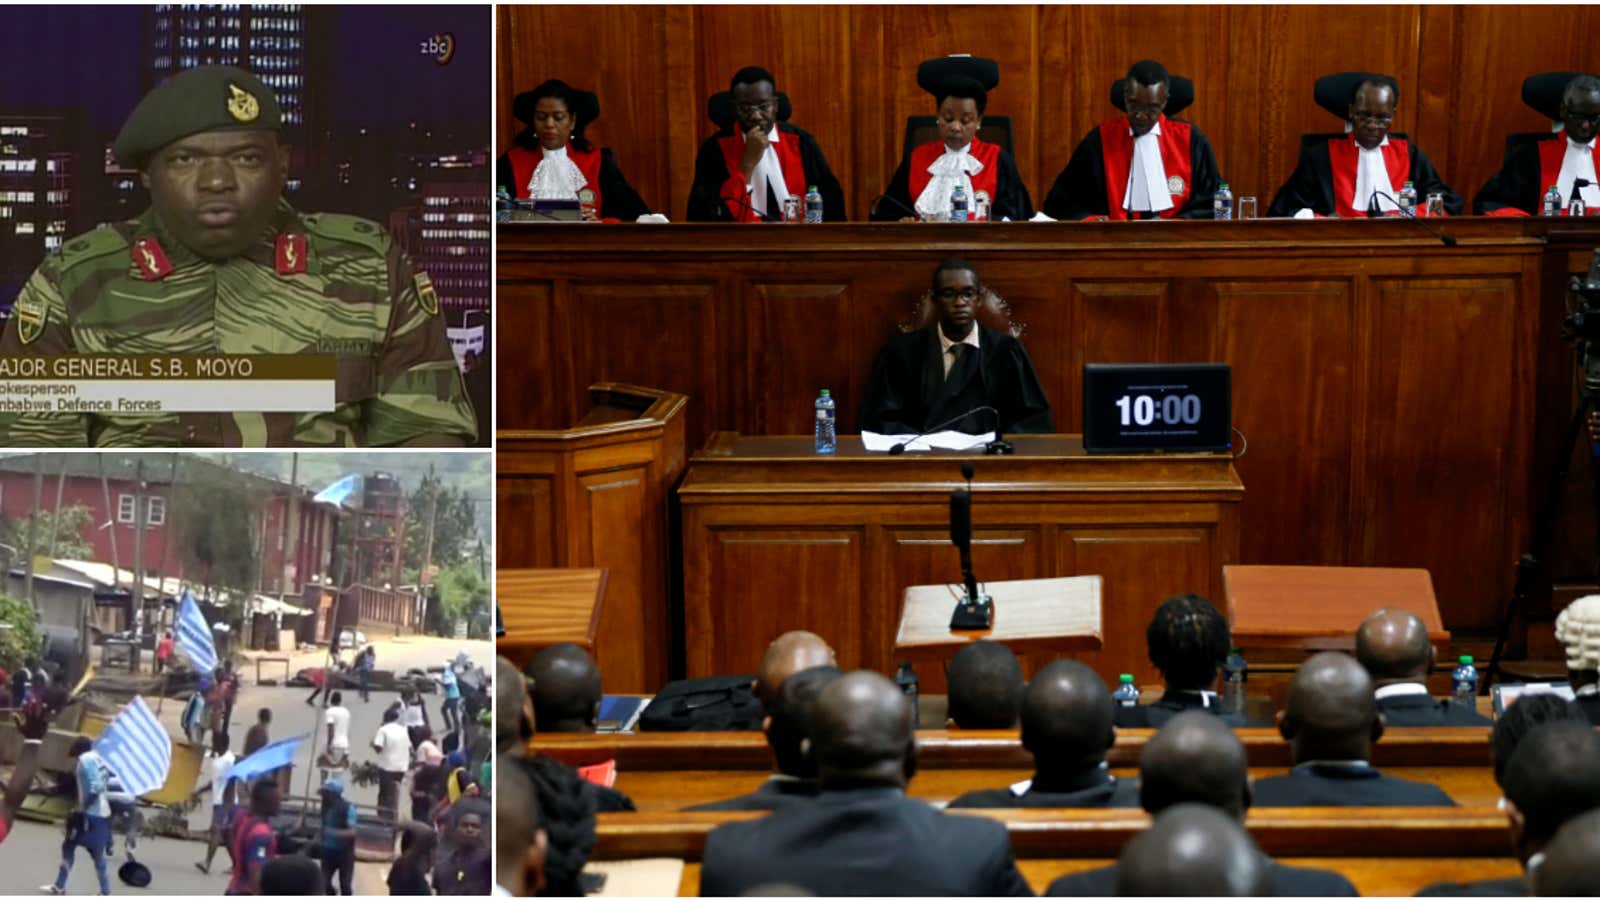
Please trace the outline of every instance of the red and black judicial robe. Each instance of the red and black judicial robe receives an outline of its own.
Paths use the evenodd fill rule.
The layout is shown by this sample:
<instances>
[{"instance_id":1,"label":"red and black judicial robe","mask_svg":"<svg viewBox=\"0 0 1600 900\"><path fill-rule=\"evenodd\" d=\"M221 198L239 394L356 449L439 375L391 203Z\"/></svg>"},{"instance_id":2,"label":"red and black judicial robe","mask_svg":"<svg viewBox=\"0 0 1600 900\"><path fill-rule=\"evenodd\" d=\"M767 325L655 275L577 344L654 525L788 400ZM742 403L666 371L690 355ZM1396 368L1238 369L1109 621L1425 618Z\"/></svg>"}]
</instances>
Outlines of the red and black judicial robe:
<instances>
[{"instance_id":1,"label":"red and black judicial robe","mask_svg":"<svg viewBox=\"0 0 1600 900\"><path fill-rule=\"evenodd\" d=\"M762 218L755 212L747 189L749 185L740 169L745 146L742 134L735 129L731 134L713 136L702 143L697 155L695 173L688 204L687 217L688 221L730 222L759 222ZM778 123L781 139L773 145L783 173L785 186L790 196L803 197L810 185L816 185L823 201L824 222L848 221L843 190L816 141L804 130L786 123ZM768 206L767 221L782 222L783 210Z\"/></svg>"},{"instance_id":2,"label":"red and black judicial robe","mask_svg":"<svg viewBox=\"0 0 1600 900\"><path fill-rule=\"evenodd\" d=\"M616 164L611 149L591 146L588 150L581 150L569 143L566 153L587 180L586 187L595 192L597 209L601 218L627 222L635 221L638 217L650 213L649 207L628 183ZM528 198L527 186L543 156L536 142L531 149L519 142L511 147L499 160L497 166L497 185L505 188L512 197Z\"/></svg>"},{"instance_id":3,"label":"red and black judicial robe","mask_svg":"<svg viewBox=\"0 0 1600 900\"><path fill-rule=\"evenodd\" d=\"M1561 216L1567 215L1566 208L1570 200L1571 185L1558 185L1559 177L1569 141L1565 133L1558 133L1531 143L1519 145L1507 157L1501 170L1491 177L1473 199L1474 214L1508 216L1541 214L1543 195L1551 184L1557 184L1562 198Z\"/></svg>"},{"instance_id":4,"label":"red and black judicial robe","mask_svg":"<svg viewBox=\"0 0 1600 900\"><path fill-rule=\"evenodd\" d=\"M1351 204L1359 168L1359 146L1351 134L1324 141L1318 141L1302 148L1296 170L1276 194L1268 210L1270 217L1291 217L1301 208L1308 208L1320 216L1336 215L1342 218L1366 217L1366 208L1356 209ZM1462 197L1445 183L1424 152L1404 139L1389 135L1387 144L1381 148L1392 188L1397 195L1407 180L1412 181L1421 205L1430 193L1442 193L1446 213L1453 216L1462 214Z\"/></svg>"},{"instance_id":5,"label":"red and black judicial robe","mask_svg":"<svg viewBox=\"0 0 1600 900\"><path fill-rule=\"evenodd\" d=\"M1045 214L1060 221L1105 216L1117 221L1131 218L1123 207L1133 156L1133 139L1127 117L1121 116L1102 122L1079 143L1067 165L1057 177L1042 207ZM1211 219L1213 198L1222 180L1212 147L1200 129L1186 121L1160 116L1158 142L1174 206L1155 215L1161 218Z\"/></svg>"},{"instance_id":6,"label":"red and black judicial robe","mask_svg":"<svg viewBox=\"0 0 1600 900\"><path fill-rule=\"evenodd\" d=\"M988 143L974 137L969 152L983 167L983 171L971 177L974 195L979 191L987 192L990 198L990 220L997 221L1005 217L1017 222L1031 219L1034 213L1026 187L1010 154L996 144ZM903 158L884 194L895 202L880 201L871 217L872 221L895 221L912 216L915 211L914 203L931 180L927 168L944 154L945 144L941 139L924 143L914 148L909 158Z\"/></svg>"}]
</instances>

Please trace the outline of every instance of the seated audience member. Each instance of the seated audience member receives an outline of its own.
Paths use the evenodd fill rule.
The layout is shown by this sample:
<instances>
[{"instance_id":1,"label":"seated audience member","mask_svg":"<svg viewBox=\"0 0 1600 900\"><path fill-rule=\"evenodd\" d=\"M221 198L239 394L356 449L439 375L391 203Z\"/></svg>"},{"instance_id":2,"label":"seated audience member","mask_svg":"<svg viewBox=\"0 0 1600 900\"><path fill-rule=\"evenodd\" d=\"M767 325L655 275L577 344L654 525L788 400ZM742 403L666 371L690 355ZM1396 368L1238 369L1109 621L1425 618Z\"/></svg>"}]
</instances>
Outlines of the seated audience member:
<instances>
[{"instance_id":1,"label":"seated audience member","mask_svg":"<svg viewBox=\"0 0 1600 900\"><path fill-rule=\"evenodd\" d=\"M1042 208L1045 214L1057 220L1117 220L1161 218L1212 219L1213 199L1222 181L1216 156L1204 133L1192 123L1166 115L1171 78L1162 63L1143 59L1132 66L1122 83L1125 114L1104 121L1080 141L1066 167L1057 176Z\"/></svg>"},{"instance_id":2,"label":"seated audience member","mask_svg":"<svg viewBox=\"0 0 1600 900\"><path fill-rule=\"evenodd\" d=\"M844 193L815 138L805 130L778 120L780 103L774 76L765 69L753 66L741 69L732 76L730 88L736 120L734 127L706 139L698 150L687 210L688 221L783 222L785 200L791 196L803 199L810 186L816 186L823 201L824 222L848 221Z\"/></svg>"},{"instance_id":3,"label":"seated audience member","mask_svg":"<svg viewBox=\"0 0 1600 900\"><path fill-rule=\"evenodd\" d=\"M836 666L834 650L820 636L808 631L796 630L782 634L771 642L764 653L753 687L754 696L766 707L775 699L785 680L796 672L814 668Z\"/></svg>"},{"instance_id":4,"label":"seated audience member","mask_svg":"<svg viewBox=\"0 0 1600 900\"><path fill-rule=\"evenodd\" d=\"M691 807L689 811L769 810L787 801L813 798L819 792L815 760L804 752L804 743L810 733L810 722L815 702L825 687L844 674L834 666L819 666L796 672L785 679L772 702L766 704L767 712L763 724L776 772L757 790L746 795Z\"/></svg>"},{"instance_id":5,"label":"seated audience member","mask_svg":"<svg viewBox=\"0 0 1600 900\"><path fill-rule=\"evenodd\" d=\"M892 337L876 357L857 421L860 430L888 434L915 434L935 428L980 435L997 429L995 413L983 412L963 416L986 406L998 411L998 429L1005 433L1049 433L1054 429L1050 406L1025 348L1017 338L978 323L976 315L986 289L974 266L962 259L944 259L932 274L932 294L939 319L926 328Z\"/></svg>"},{"instance_id":6,"label":"seated audience member","mask_svg":"<svg viewBox=\"0 0 1600 900\"><path fill-rule=\"evenodd\" d=\"M320 896L325 894L324 887L321 870L317 862L305 856L293 854L271 858L263 865L260 875L260 896Z\"/></svg>"},{"instance_id":7,"label":"seated audience member","mask_svg":"<svg viewBox=\"0 0 1600 900\"><path fill-rule=\"evenodd\" d=\"M521 766L532 784L538 807L538 815L546 836L543 876L545 881L543 896L582 896L581 873L596 843L596 794L591 783L583 780L573 768L543 755L504 760L505 764Z\"/></svg>"},{"instance_id":8,"label":"seated audience member","mask_svg":"<svg viewBox=\"0 0 1600 900\"><path fill-rule=\"evenodd\" d=\"M1387 726L1487 726L1493 722L1468 706L1455 704L1450 700L1435 701L1428 693L1425 680L1435 661L1435 651L1421 619L1406 610L1386 608L1373 613L1356 629L1356 658L1374 680L1377 705Z\"/></svg>"},{"instance_id":9,"label":"seated audience member","mask_svg":"<svg viewBox=\"0 0 1600 900\"><path fill-rule=\"evenodd\" d=\"M525 755L527 743L534 735L534 715L532 709L531 691L523 674L506 657L498 656L496 662L495 689L496 716L495 721L497 756Z\"/></svg>"},{"instance_id":10,"label":"seated audience member","mask_svg":"<svg viewBox=\"0 0 1600 900\"><path fill-rule=\"evenodd\" d=\"M1600 896L1600 809L1580 815L1566 822L1546 846L1541 865L1531 871L1532 894L1536 896L1579 897Z\"/></svg>"},{"instance_id":11,"label":"seated audience member","mask_svg":"<svg viewBox=\"0 0 1600 900\"><path fill-rule=\"evenodd\" d=\"M1231 649L1229 627L1226 619L1209 600L1194 593L1169 598L1158 607L1146 632L1149 659L1162 674L1166 687L1164 695L1153 704L1131 707L1117 707L1115 713L1118 727L1159 728L1174 715L1187 709L1206 709L1236 727L1249 724L1243 715L1223 712L1215 687L1218 674Z\"/></svg>"},{"instance_id":12,"label":"seated audience member","mask_svg":"<svg viewBox=\"0 0 1600 900\"><path fill-rule=\"evenodd\" d=\"M527 668L527 677L530 683L536 730L544 732L591 733L596 730L603 691L601 672L588 653L574 643L562 643L545 648L534 657Z\"/></svg>"},{"instance_id":13,"label":"seated audience member","mask_svg":"<svg viewBox=\"0 0 1600 900\"><path fill-rule=\"evenodd\" d=\"M1567 821L1600 807L1600 736L1588 723L1558 722L1536 726L1519 744L1506 766L1503 787L1505 796L1502 804L1509 822L1512 843L1527 872L1537 869L1552 838ZM1461 884L1441 883L1425 887L1418 896L1525 896L1529 886L1524 875L1515 878L1486 880Z\"/></svg>"},{"instance_id":14,"label":"seated audience member","mask_svg":"<svg viewBox=\"0 0 1600 900\"><path fill-rule=\"evenodd\" d=\"M1503 711L1495 721L1490 734L1491 755L1495 782L1503 788L1506 766L1524 737L1538 727L1554 722L1588 722L1587 717L1573 704L1555 693L1523 695Z\"/></svg>"},{"instance_id":15,"label":"seated audience member","mask_svg":"<svg viewBox=\"0 0 1600 900\"><path fill-rule=\"evenodd\" d=\"M965 729L1009 729L1017 726L1020 703L1025 684L1021 668L1013 652L1003 644L982 640L968 644L955 654L946 673L948 688L948 717L955 727Z\"/></svg>"},{"instance_id":16,"label":"seated audience member","mask_svg":"<svg viewBox=\"0 0 1600 900\"><path fill-rule=\"evenodd\" d=\"M520 714L496 714L496 747L512 746L517 752L500 751L499 756L527 758L534 766L535 780L542 771L554 786L566 786L569 780L577 783L573 789L584 794L591 813L635 811L635 806L629 797L613 788L597 785L582 779L574 769L556 760L533 753L528 746L537 732L536 697L522 703ZM530 671L543 670L554 682L566 678L569 684L580 685L579 692L586 692L587 676L583 674L584 662L592 663L579 647L570 644L554 646L541 653L530 666ZM496 702L503 709L517 702L514 689L508 690L511 685L527 684L519 673L512 679L497 666ZM559 664L541 666L541 659L548 651L571 646L582 658L566 655ZM452 802L460 794L461 783L452 776L445 784L448 790L455 781ZM555 708L563 712L574 712L578 707L571 703ZM455 767L447 764L443 771L449 775ZM541 801L556 802L541 792ZM537 685L529 685L530 695Z\"/></svg>"},{"instance_id":17,"label":"seated audience member","mask_svg":"<svg viewBox=\"0 0 1600 900\"><path fill-rule=\"evenodd\" d=\"M1218 810L1242 825L1253 797L1244 745L1224 722L1199 710L1176 714L1145 746L1140 755L1139 804L1155 817L1178 804L1201 804ZM1268 860L1268 873L1272 896L1359 896L1353 884L1338 872L1287 866ZM1047 896L1109 896L1116 890L1118 865L1113 865L1063 876L1050 884Z\"/></svg>"},{"instance_id":18,"label":"seated audience member","mask_svg":"<svg viewBox=\"0 0 1600 900\"><path fill-rule=\"evenodd\" d=\"M1117 896L1267 896L1270 886L1268 862L1240 823L1216 809L1195 803L1175 806L1157 816L1150 828L1131 839L1120 855L1117 869L1116 892Z\"/></svg>"},{"instance_id":19,"label":"seated audience member","mask_svg":"<svg viewBox=\"0 0 1600 900\"><path fill-rule=\"evenodd\" d=\"M534 783L525 766L503 756L496 760L494 778L497 800L495 807L495 896L538 896L545 888L544 871L547 842Z\"/></svg>"},{"instance_id":20,"label":"seated audience member","mask_svg":"<svg viewBox=\"0 0 1600 900\"><path fill-rule=\"evenodd\" d=\"M1288 774L1262 779L1255 786L1256 807L1305 806L1455 806L1453 801L1439 786L1383 775L1370 762L1372 744L1381 737L1384 727L1373 694L1372 679L1356 660L1343 652L1318 653L1298 668L1289 686L1285 708L1280 715L1279 731L1290 744L1294 767Z\"/></svg>"},{"instance_id":21,"label":"seated audience member","mask_svg":"<svg viewBox=\"0 0 1600 900\"><path fill-rule=\"evenodd\" d=\"M1116 739L1112 718L1113 701L1103 680L1089 667L1077 661L1057 660L1047 665L1027 684L1022 703L1021 743L1035 758L1034 778L1005 788L977 791L960 796L948 805L952 807L1135 807L1137 785L1110 775L1104 757Z\"/></svg>"},{"instance_id":22,"label":"seated audience member","mask_svg":"<svg viewBox=\"0 0 1600 900\"><path fill-rule=\"evenodd\" d=\"M944 814L923 801L905 797L905 786L915 770L916 749L911 702L892 681L876 673L860 670L838 678L824 689L813 710L811 748L819 770L821 793L811 802L785 804L759 820L721 825L708 835L703 852L700 893L707 896L734 896L761 885L787 883L820 894L1030 896L1031 892L1017 869L1004 826L988 819Z\"/></svg>"},{"instance_id":23,"label":"seated audience member","mask_svg":"<svg viewBox=\"0 0 1600 900\"><path fill-rule=\"evenodd\" d=\"M1569 604L1558 616L1556 622L1556 636L1565 648L1569 680L1575 692L1575 703L1591 723L1600 725L1600 594L1581 597Z\"/></svg>"}]
</instances>

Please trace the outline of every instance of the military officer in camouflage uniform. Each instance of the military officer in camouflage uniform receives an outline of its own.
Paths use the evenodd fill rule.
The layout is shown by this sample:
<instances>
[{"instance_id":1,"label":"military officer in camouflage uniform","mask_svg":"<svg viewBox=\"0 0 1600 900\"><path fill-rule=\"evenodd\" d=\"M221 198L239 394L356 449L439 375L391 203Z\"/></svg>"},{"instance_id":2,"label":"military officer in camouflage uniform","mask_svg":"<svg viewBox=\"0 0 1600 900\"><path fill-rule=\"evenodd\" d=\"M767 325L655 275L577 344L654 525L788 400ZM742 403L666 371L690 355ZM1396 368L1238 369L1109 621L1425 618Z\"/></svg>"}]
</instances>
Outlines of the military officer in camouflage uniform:
<instances>
[{"instance_id":1,"label":"military officer in camouflage uniform","mask_svg":"<svg viewBox=\"0 0 1600 900\"><path fill-rule=\"evenodd\" d=\"M452 446L475 441L475 417L446 338L436 291L377 223L341 214L300 214L282 198L290 154L281 141L281 110L271 90L244 69L210 65L179 73L145 96L126 122L113 147L119 162L140 169L153 204L141 217L70 239L31 275L0 338L0 353L52 355L87 353L152 354L330 354L337 357L336 409L331 412L110 415L0 414L0 446L49 445L130 446Z\"/></svg>"}]
</instances>

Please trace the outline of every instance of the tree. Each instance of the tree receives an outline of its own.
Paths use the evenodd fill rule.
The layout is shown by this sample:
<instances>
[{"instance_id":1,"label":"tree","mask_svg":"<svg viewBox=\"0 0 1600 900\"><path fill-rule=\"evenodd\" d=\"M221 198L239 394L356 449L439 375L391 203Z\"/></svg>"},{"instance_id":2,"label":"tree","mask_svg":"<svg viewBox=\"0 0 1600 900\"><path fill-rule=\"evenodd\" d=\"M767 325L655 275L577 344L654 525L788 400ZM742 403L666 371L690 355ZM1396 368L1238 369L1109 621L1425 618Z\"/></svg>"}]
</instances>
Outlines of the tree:
<instances>
[{"instance_id":1,"label":"tree","mask_svg":"<svg viewBox=\"0 0 1600 900\"><path fill-rule=\"evenodd\" d=\"M15 671L22 662L39 654L43 642L37 615L26 600L0 594L0 664L9 672Z\"/></svg>"},{"instance_id":2,"label":"tree","mask_svg":"<svg viewBox=\"0 0 1600 900\"><path fill-rule=\"evenodd\" d=\"M452 634L458 622L466 621L471 629L474 622L486 617L489 607L490 591L489 586L480 575L475 565L468 563L458 563L444 569L435 583L439 598L439 607L445 634Z\"/></svg>"},{"instance_id":3,"label":"tree","mask_svg":"<svg viewBox=\"0 0 1600 900\"><path fill-rule=\"evenodd\" d=\"M428 519L430 508L430 490L437 491L437 509L435 517L431 561L442 569L463 561L477 535L476 511L467 491L444 484L435 477L424 480L412 494L408 503L406 541L403 558L403 566L407 573L420 573L427 553Z\"/></svg>"},{"instance_id":4,"label":"tree","mask_svg":"<svg viewBox=\"0 0 1600 900\"><path fill-rule=\"evenodd\" d=\"M40 512L37 527L33 529L33 544L28 544L31 516L19 520L0 522L0 542L16 549L17 559L25 559L28 555L41 556L50 554L54 537L54 558L91 560L94 555L93 547L82 537L92 524L93 518L89 509L80 503L54 511Z\"/></svg>"},{"instance_id":5,"label":"tree","mask_svg":"<svg viewBox=\"0 0 1600 900\"><path fill-rule=\"evenodd\" d=\"M247 594L255 589L259 572L259 550L258 521L266 493L210 467L189 466L174 498L175 554L198 582L210 589L228 589L230 593Z\"/></svg>"}]
</instances>

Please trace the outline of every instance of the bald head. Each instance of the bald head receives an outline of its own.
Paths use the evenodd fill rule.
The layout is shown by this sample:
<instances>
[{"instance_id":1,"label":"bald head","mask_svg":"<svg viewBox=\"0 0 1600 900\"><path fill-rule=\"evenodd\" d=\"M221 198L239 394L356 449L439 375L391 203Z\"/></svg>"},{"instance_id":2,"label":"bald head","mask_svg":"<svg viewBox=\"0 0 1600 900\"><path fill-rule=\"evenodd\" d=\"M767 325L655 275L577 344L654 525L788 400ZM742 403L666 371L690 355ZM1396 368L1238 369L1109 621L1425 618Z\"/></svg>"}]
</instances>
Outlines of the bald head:
<instances>
[{"instance_id":1,"label":"bald head","mask_svg":"<svg viewBox=\"0 0 1600 900\"><path fill-rule=\"evenodd\" d=\"M1560 827L1573 818L1600 807L1600 735L1587 721L1550 723L1534 728L1520 743L1507 764L1502 786L1506 800L1516 808L1510 812L1513 836L1524 859L1541 850Z\"/></svg>"},{"instance_id":2,"label":"bald head","mask_svg":"<svg viewBox=\"0 0 1600 900\"><path fill-rule=\"evenodd\" d=\"M796 672L820 666L832 666L836 664L834 651L824 640L814 633L796 630L784 633L770 643L762 659L754 691L757 698L766 706L777 696L777 692L787 678Z\"/></svg>"},{"instance_id":3,"label":"bald head","mask_svg":"<svg viewBox=\"0 0 1600 900\"><path fill-rule=\"evenodd\" d=\"M528 688L525 679L512 662L499 655L496 660L495 705L496 741L497 755L520 755L534 733Z\"/></svg>"},{"instance_id":4,"label":"bald head","mask_svg":"<svg viewBox=\"0 0 1600 900\"><path fill-rule=\"evenodd\" d=\"M1008 729L1017 726L1018 712L1025 681L1020 665L1010 648L998 642L982 640L967 644L952 657L947 673L949 716L958 727L966 729Z\"/></svg>"},{"instance_id":5,"label":"bald head","mask_svg":"<svg viewBox=\"0 0 1600 900\"><path fill-rule=\"evenodd\" d=\"M1157 815L1151 827L1131 840L1120 856L1117 872L1117 895L1122 896L1264 896L1270 889L1266 860L1239 822L1214 808L1193 804L1175 806Z\"/></svg>"},{"instance_id":6,"label":"bald head","mask_svg":"<svg viewBox=\"0 0 1600 900\"><path fill-rule=\"evenodd\" d=\"M1354 658L1341 652L1324 652L1311 657L1296 672L1289 686L1280 730L1293 747L1293 758L1296 763L1312 760L1369 760L1370 744L1382 734L1382 724L1377 711L1372 678Z\"/></svg>"},{"instance_id":7,"label":"bald head","mask_svg":"<svg viewBox=\"0 0 1600 900\"><path fill-rule=\"evenodd\" d=\"M893 682L877 673L863 670L849 673L827 684L813 706L811 724L812 749L823 788L848 782L874 782L903 785L910 775L914 751L913 711L909 700Z\"/></svg>"},{"instance_id":8,"label":"bald head","mask_svg":"<svg viewBox=\"0 0 1600 900\"><path fill-rule=\"evenodd\" d=\"M1035 675L1023 693L1021 743L1034 757L1039 772L1070 772L1098 765L1116 738L1113 723L1113 702L1105 683L1093 669L1078 661L1058 660L1047 665Z\"/></svg>"},{"instance_id":9,"label":"bald head","mask_svg":"<svg viewBox=\"0 0 1600 900\"><path fill-rule=\"evenodd\" d=\"M1373 613L1358 628L1356 634L1356 658L1378 684L1419 681L1425 677L1434 660L1434 650L1422 620L1406 610L1386 608Z\"/></svg>"},{"instance_id":10,"label":"bald head","mask_svg":"<svg viewBox=\"0 0 1600 900\"><path fill-rule=\"evenodd\" d=\"M527 671L531 686L536 729L541 732L592 732L596 728L602 693L602 682L600 670L586 652L574 643L563 643L548 647L535 656Z\"/></svg>"},{"instance_id":11,"label":"bald head","mask_svg":"<svg viewBox=\"0 0 1600 900\"><path fill-rule=\"evenodd\" d=\"M1242 822L1249 805L1248 759L1241 741L1220 717L1201 710L1190 710L1174 716L1145 744L1140 757L1140 805L1153 815L1180 804L1201 804L1218 809Z\"/></svg>"},{"instance_id":12,"label":"bald head","mask_svg":"<svg viewBox=\"0 0 1600 900\"><path fill-rule=\"evenodd\" d=\"M1532 871L1532 893L1537 896L1587 897L1600 896L1600 809L1580 815L1566 822L1545 848L1543 863Z\"/></svg>"}]
</instances>

